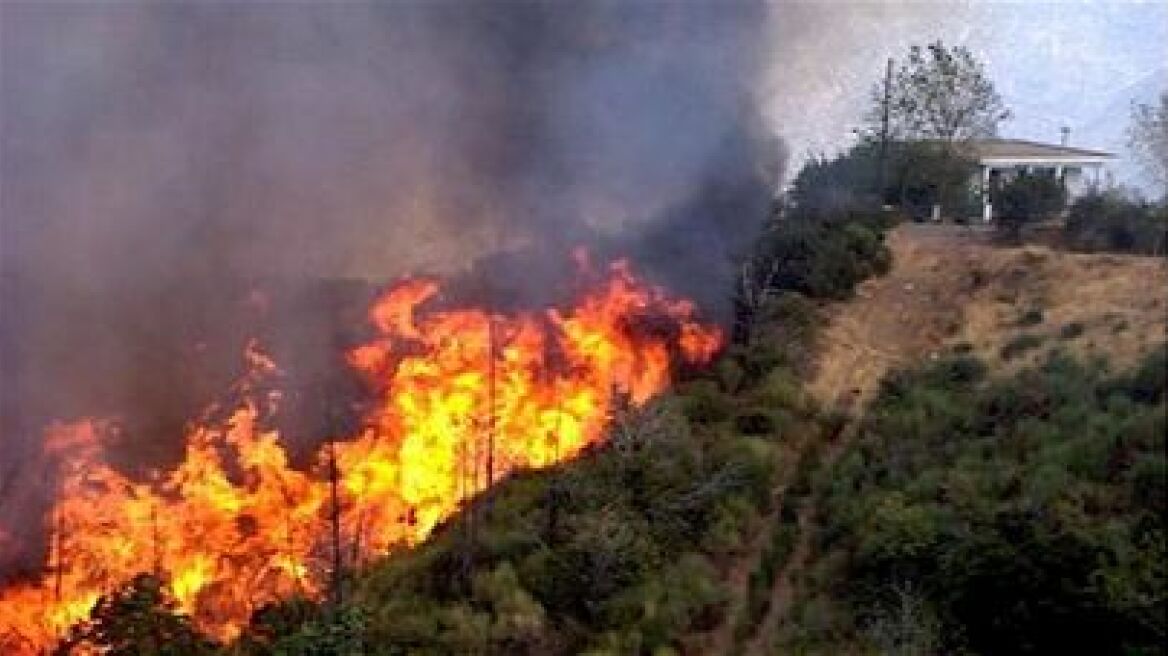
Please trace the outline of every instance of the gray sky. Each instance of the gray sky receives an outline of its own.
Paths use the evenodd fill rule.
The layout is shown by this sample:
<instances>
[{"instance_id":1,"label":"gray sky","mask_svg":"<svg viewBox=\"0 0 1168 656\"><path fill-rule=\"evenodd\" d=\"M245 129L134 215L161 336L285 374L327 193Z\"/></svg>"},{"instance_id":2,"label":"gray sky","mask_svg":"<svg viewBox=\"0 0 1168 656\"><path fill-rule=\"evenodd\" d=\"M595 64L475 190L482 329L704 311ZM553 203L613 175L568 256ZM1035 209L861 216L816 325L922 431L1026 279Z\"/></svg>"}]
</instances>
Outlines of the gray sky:
<instances>
[{"instance_id":1,"label":"gray sky","mask_svg":"<svg viewBox=\"0 0 1168 656\"><path fill-rule=\"evenodd\" d=\"M809 153L831 153L848 144L851 131L858 125L872 84L880 78L886 57L901 57L909 45L937 39L969 46L984 63L1015 117L1002 128L1003 136L1058 142L1060 126L1071 127L1071 144L1110 150L1123 158L1113 167L1118 182L1140 184L1140 175L1126 158L1124 134L1132 101L1149 102L1168 85L1168 0L1145 2L1066 0L1059 2L1011 2L924 0L823 0L819 2L775 2L770 73L761 90L765 111L773 127L788 138L796 163Z\"/></svg>"}]
</instances>

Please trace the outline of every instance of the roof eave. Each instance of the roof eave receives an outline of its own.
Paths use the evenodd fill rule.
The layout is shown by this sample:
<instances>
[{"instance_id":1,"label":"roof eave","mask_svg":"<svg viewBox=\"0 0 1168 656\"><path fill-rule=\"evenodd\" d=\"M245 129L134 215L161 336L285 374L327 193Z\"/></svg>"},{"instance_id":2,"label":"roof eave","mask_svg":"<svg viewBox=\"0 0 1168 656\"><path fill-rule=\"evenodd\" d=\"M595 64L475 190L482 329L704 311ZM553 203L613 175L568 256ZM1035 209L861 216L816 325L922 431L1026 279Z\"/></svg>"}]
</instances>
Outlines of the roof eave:
<instances>
[{"instance_id":1,"label":"roof eave","mask_svg":"<svg viewBox=\"0 0 1168 656\"><path fill-rule=\"evenodd\" d=\"M977 159L979 166L1036 165L1072 166L1077 165L1092 166L1105 164L1115 157L1111 155L1096 155L1092 156L1058 156L1014 157L982 157Z\"/></svg>"}]
</instances>

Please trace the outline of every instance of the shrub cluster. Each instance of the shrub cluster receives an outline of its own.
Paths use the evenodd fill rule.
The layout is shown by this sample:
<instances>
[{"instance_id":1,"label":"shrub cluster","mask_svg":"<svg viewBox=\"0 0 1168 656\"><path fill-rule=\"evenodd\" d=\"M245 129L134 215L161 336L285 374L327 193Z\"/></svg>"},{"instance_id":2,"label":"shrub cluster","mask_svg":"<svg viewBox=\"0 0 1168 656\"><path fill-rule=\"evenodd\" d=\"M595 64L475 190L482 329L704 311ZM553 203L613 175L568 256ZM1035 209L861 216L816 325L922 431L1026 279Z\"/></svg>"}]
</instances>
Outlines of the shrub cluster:
<instances>
[{"instance_id":1,"label":"shrub cluster","mask_svg":"<svg viewBox=\"0 0 1168 656\"><path fill-rule=\"evenodd\" d=\"M1166 350L1162 348L1131 374L1107 380L1095 369L1055 355L1042 367L1005 380L982 380L983 366L968 357L940 362L927 370L891 376L874 403L856 444L838 461L827 491L819 547L844 556L832 587L849 611L854 639L878 648L888 636L906 636L943 653L1023 654L1028 653L1157 654L1168 630L1165 616L1168 602L1166 532ZM922 632L926 617L938 626ZM904 653L923 653L901 643Z\"/></svg>"},{"instance_id":2,"label":"shrub cluster","mask_svg":"<svg viewBox=\"0 0 1168 656\"><path fill-rule=\"evenodd\" d=\"M1022 226L1028 223L1054 217L1065 208L1067 200L1067 191L1062 181L1056 177L1053 171L1043 171L1033 172L1019 171L1009 181L997 188L991 190L991 197L998 220L997 225L999 230L1012 239L1020 239Z\"/></svg>"},{"instance_id":3,"label":"shrub cluster","mask_svg":"<svg viewBox=\"0 0 1168 656\"><path fill-rule=\"evenodd\" d=\"M782 361L745 347L727 353L712 370L683 384L675 395L655 400L643 408L617 412L607 444L550 470L520 473L503 482L416 549L388 556L355 576L355 590L343 615L332 614L322 605L305 614L302 600L277 604L260 613L235 648L245 653L324 653L312 649L345 638L363 654L568 654L644 654L683 649L682 638L708 630L724 620L728 596L722 585L726 565L741 554L745 535L769 512L780 441L788 432L817 430L817 410ZM777 551L767 558L771 580L782 559ZM790 548L777 541L770 551ZM754 595L762 595L761 578Z\"/></svg>"},{"instance_id":4,"label":"shrub cluster","mask_svg":"<svg viewBox=\"0 0 1168 656\"><path fill-rule=\"evenodd\" d=\"M1091 252L1104 251L1153 255L1163 255L1168 252L1168 205L1156 205L1127 197L1117 192L1102 192L1087 195L1077 200L1071 205L1066 224L1064 238L1068 246L1074 249Z\"/></svg>"},{"instance_id":5,"label":"shrub cluster","mask_svg":"<svg viewBox=\"0 0 1168 656\"><path fill-rule=\"evenodd\" d=\"M789 212L776 219L760 241L757 253L758 263L755 268L765 277L765 286L769 289L797 292L814 299L842 300L851 297L857 284L870 276L886 274L891 265L891 255L883 240L885 231L892 223L892 217L881 212L864 212L853 209L824 215Z\"/></svg>"}]
</instances>

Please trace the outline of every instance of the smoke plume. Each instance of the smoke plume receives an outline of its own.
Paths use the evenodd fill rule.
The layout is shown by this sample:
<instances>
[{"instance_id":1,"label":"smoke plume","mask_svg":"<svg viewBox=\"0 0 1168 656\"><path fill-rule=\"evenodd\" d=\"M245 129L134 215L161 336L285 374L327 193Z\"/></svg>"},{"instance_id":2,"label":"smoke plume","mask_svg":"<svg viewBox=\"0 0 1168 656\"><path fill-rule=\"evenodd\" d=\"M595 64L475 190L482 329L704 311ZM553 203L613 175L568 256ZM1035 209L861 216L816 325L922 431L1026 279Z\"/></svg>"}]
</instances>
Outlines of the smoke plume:
<instances>
[{"instance_id":1,"label":"smoke plume","mask_svg":"<svg viewBox=\"0 0 1168 656\"><path fill-rule=\"evenodd\" d=\"M5 490L26 489L43 427L50 419L96 414L121 416L126 425L128 465L164 462L181 428L234 372L244 338L260 336L303 389L345 387L335 355L362 323L361 310L377 283L418 270L455 275L508 303L554 299L573 270L567 249L585 244L599 257L628 256L653 280L696 299L714 316L724 308L733 255L751 240L779 182L782 148L759 123L754 95L767 10L758 2L441 2L314 5L295 3L3 3L0 24L0 267L0 365L0 527L12 526L30 504Z\"/></svg>"}]
</instances>

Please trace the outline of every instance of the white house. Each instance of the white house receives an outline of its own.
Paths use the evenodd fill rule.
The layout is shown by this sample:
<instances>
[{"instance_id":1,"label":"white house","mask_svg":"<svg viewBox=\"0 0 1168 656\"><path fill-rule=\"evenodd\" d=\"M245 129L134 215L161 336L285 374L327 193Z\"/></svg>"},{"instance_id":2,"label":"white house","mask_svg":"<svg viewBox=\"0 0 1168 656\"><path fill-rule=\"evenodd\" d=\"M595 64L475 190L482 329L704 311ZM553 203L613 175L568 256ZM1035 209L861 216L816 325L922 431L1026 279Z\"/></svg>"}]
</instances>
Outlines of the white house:
<instances>
[{"instance_id":1,"label":"white house","mask_svg":"<svg viewBox=\"0 0 1168 656\"><path fill-rule=\"evenodd\" d=\"M1081 195L1101 184L1101 169L1104 164L1114 158L1114 154L1063 145L1048 144L1016 139L1002 139L994 138L975 140L970 144L971 156L978 164L978 178L973 182L980 187L983 208L982 219L987 222L993 219L993 210L988 192L999 178L1009 178L1019 171L1054 170L1054 175L1064 181L1070 199Z\"/></svg>"}]
</instances>

